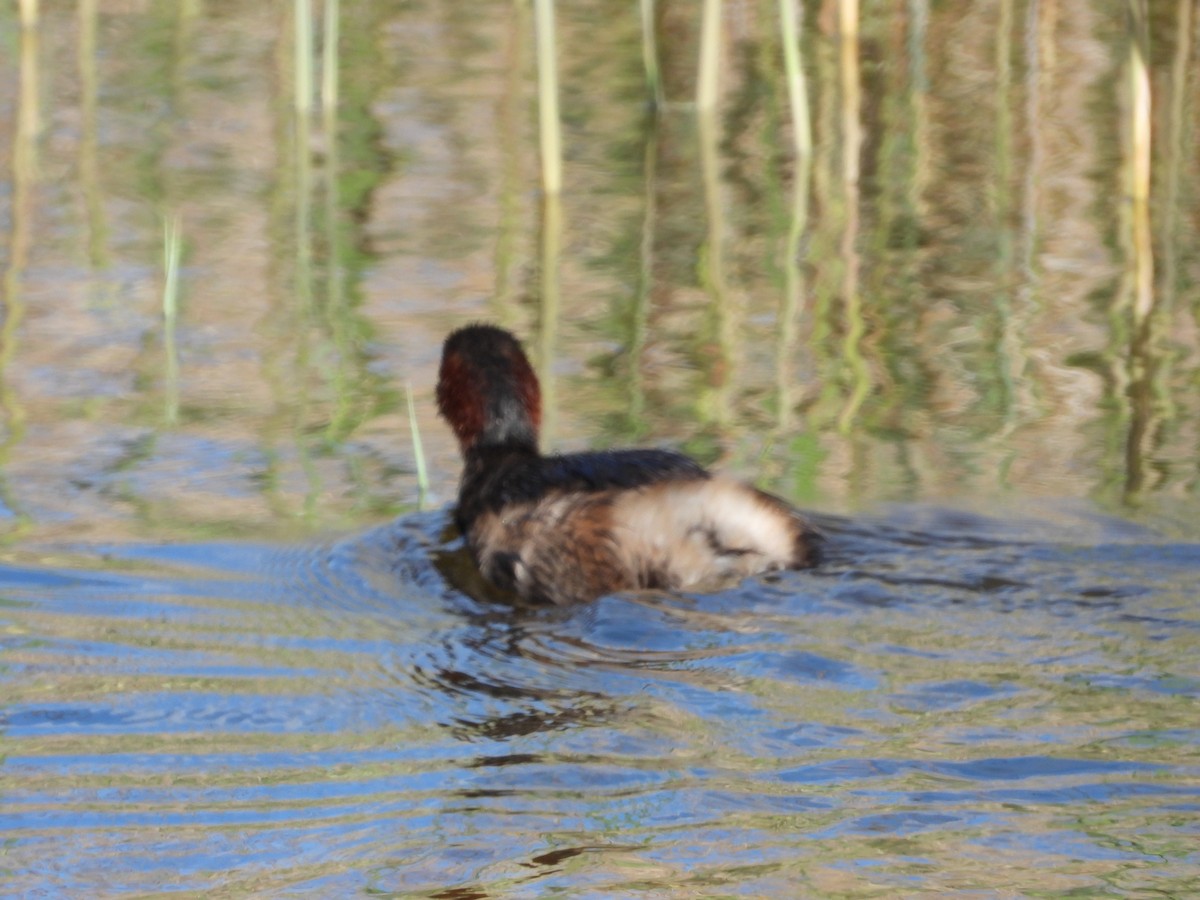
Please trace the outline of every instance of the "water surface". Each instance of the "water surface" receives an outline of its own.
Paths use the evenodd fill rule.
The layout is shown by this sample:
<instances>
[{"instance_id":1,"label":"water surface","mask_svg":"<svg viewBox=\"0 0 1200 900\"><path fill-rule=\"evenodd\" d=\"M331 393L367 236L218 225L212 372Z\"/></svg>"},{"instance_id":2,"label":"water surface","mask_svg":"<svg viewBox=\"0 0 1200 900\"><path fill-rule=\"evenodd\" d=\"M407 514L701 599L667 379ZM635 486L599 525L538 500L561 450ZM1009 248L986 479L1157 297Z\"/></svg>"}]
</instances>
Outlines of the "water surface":
<instances>
[{"instance_id":1,"label":"water surface","mask_svg":"<svg viewBox=\"0 0 1200 900\"><path fill-rule=\"evenodd\" d=\"M827 518L832 560L814 573L789 573L714 595L621 595L569 610L523 610L473 600L447 584L463 560L441 514L420 516L334 542L286 547L239 544L112 548L69 565L8 564L1 573L7 618L1 826L8 892L277 892L305 895L572 896L870 896L914 891L1187 895L1200 888L1200 759L1197 755L1200 544L1165 541L1094 516L1008 522L926 506L856 521Z\"/></svg>"},{"instance_id":2,"label":"water surface","mask_svg":"<svg viewBox=\"0 0 1200 900\"><path fill-rule=\"evenodd\" d=\"M40 4L35 24L0 6L0 895L25 896L261 895L442 897L1153 896L1199 895L1200 473L1200 175L1195 3L1179 0L1117 8L1095 0L862 3L854 36L836 3L803 3L800 40L813 152L798 153L777 4L724 2L716 107L697 110L700 4L655 3L656 102L636 9L593 1L557 5L564 190L556 201L541 191L532 12L520 3L340 3L336 41L319 3L308 40L291 4L82 2ZM483 318L515 329L527 342L545 388L547 450L637 444L675 447L814 510L831 537L828 563L709 595L623 594L570 610L515 610L484 598L447 520L460 462L431 399L440 340L452 327ZM164 258L173 226L181 237L174 279Z\"/></svg>"}]
</instances>

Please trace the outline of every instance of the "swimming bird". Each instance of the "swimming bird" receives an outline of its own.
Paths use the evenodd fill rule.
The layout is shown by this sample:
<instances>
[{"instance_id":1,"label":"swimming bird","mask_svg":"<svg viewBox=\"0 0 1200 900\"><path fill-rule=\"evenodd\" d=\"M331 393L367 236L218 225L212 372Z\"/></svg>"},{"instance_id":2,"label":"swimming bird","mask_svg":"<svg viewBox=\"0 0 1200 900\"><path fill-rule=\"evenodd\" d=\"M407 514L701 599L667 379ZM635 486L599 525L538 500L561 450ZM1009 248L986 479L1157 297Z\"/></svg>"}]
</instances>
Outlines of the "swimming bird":
<instances>
[{"instance_id":1,"label":"swimming bird","mask_svg":"<svg viewBox=\"0 0 1200 900\"><path fill-rule=\"evenodd\" d=\"M455 331L445 339L436 394L438 409L457 437L464 463L455 517L471 556L487 581L530 602L568 604L589 601L605 594L632 589L701 589L772 570L815 566L822 537L800 512L782 499L734 479L711 473L683 454L659 448L542 455L538 446L542 402L538 380L516 336L494 325L474 324Z\"/></svg>"}]
</instances>

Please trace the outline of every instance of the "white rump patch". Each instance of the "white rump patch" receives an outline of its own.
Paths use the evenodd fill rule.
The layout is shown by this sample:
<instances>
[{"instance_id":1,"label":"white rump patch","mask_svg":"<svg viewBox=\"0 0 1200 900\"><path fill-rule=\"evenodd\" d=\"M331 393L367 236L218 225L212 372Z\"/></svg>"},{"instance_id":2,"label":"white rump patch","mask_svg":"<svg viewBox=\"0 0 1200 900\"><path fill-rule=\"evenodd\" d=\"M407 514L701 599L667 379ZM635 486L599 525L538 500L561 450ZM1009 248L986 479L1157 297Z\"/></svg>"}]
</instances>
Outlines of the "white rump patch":
<instances>
[{"instance_id":1,"label":"white rump patch","mask_svg":"<svg viewBox=\"0 0 1200 900\"><path fill-rule=\"evenodd\" d=\"M613 508L613 529L615 542L632 570L665 572L671 585L685 587L733 576L741 577L792 565L800 521L785 504L744 484L716 476L708 480L672 481L620 494Z\"/></svg>"}]
</instances>

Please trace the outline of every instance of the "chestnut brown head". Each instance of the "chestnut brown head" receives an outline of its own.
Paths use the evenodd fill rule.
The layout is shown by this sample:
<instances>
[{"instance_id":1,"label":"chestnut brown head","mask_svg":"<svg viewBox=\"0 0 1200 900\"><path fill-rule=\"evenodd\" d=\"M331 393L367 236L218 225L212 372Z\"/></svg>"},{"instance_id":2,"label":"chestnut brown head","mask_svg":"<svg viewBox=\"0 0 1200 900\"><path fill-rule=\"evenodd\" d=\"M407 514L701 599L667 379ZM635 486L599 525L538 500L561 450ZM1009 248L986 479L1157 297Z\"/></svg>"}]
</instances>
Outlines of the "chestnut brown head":
<instances>
[{"instance_id":1,"label":"chestnut brown head","mask_svg":"<svg viewBox=\"0 0 1200 900\"><path fill-rule=\"evenodd\" d=\"M455 432L464 455L476 448L488 446L509 446L536 451L541 410L541 399L537 378L518 340L507 331L491 325L471 325L453 332L444 343L437 390L438 410Z\"/></svg>"}]
</instances>

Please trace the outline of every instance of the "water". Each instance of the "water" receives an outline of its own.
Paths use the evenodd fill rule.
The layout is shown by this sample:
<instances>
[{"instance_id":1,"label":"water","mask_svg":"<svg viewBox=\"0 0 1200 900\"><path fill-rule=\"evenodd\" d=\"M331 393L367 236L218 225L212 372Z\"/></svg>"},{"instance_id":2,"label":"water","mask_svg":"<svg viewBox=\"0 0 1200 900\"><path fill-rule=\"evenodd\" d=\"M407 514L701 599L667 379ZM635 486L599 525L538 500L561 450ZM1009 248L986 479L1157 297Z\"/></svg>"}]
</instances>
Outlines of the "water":
<instances>
[{"instance_id":1,"label":"water","mask_svg":"<svg viewBox=\"0 0 1200 900\"><path fill-rule=\"evenodd\" d=\"M872 896L913 891L1188 895L1200 889L1200 763L1197 757L1200 544L1165 541L1096 516L1008 522L927 506L867 519L826 519L832 559L819 570L756 581L716 595L617 595L583 608L521 611L473 599L447 585L463 562L441 514L428 514L336 541L305 546L111 547L72 566L7 565L1 576L7 616L1 824L6 893L276 892L290 895L571 896Z\"/></svg>"},{"instance_id":2,"label":"water","mask_svg":"<svg viewBox=\"0 0 1200 900\"><path fill-rule=\"evenodd\" d=\"M1200 172L1194 3L1154 2L1144 23L1095 0L861 4L858 40L838 42L837 4L804 3L801 44L814 145L807 169L797 158L776 4L723 3L718 108L710 119L694 109L701 21L697 4L655 3L663 105L652 111L636 11L591 1L557 5L564 156L562 199L541 197L532 15L511 2L340 3L336 117L322 111L325 27L319 3L311 52L297 46L292 4L109 3L41 4L39 24L22 29L14 3L0 8L0 897L63 896L772 897L1200 895L1200 527L1200 327ZM460 460L431 400L440 340L452 327L486 318L526 339L546 391L545 447L672 446L811 509L831 538L827 563L708 595L624 594L568 610L511 609L488 599L447 522ZM177 299L164 303L166 222L182 235ZM1150 106L1134 102L1130 46L1144 46ZM302 115L302 66L314 59L313 113ZM1130 198L1143 162L1151 174L1145 207ZM1152 136L1148 159L1134 153L1143 112Z\"/></svg>"}]
</instances>

